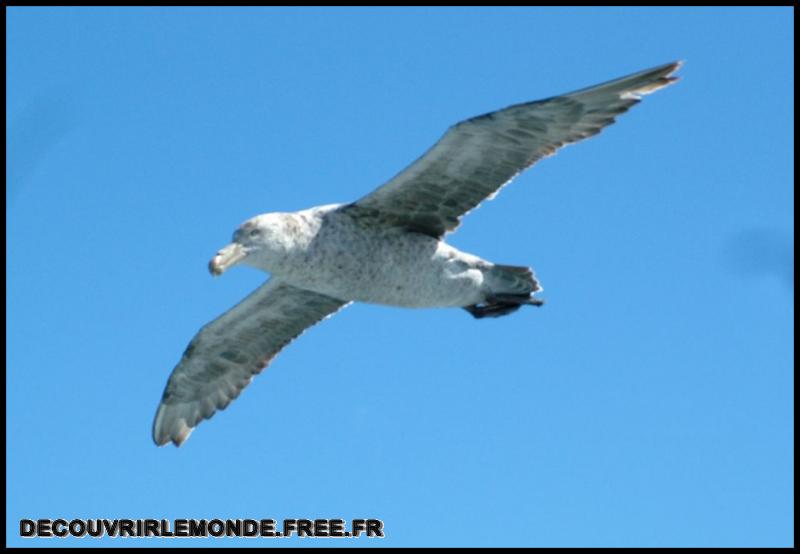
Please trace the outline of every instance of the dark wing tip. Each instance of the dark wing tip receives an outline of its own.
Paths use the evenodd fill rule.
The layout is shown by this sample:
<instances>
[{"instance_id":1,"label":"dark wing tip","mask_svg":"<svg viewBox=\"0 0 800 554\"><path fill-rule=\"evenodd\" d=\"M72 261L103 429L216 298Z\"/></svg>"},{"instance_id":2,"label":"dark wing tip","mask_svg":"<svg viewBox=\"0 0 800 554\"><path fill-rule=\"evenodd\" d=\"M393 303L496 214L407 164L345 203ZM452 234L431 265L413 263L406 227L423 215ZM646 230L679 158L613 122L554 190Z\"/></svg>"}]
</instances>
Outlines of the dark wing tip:
<instances>
[{"instance_id":1,"label":"dark wing tip","mask_svg":"<svg viewBox=\"0 0 800 554\"><path fill-rule=\"evenodd\" d=\"M681 78L673 75L684 63L681 59L643 72L639 74L635 74L627 78L621 79L624 81L630 81L633 86L629 89L624 91L622 95L645 95L672 84Z\"/></svg>"},{"instance_id":2,"label":"dark wing tip","mask_svg":"<svg viewBox=\"0 0 800 554\"><path fill-rule=\"evenodd\" d=\"M677 81L679 77L671 75L683 65L684 61L675 61L595 85L562 96L588 102L592 100L598 101L606 95L616 96L627 101L634 101L645 95L660 89Z\"/></svg>"},{"instance_id":3,"label":"dark wing tip","mask_svg":"<svg viewBox=\"0 0 800 554\"><path fill-rule=\"evenodd\" d=\"M664 79L670 83L680 80L680 76L673 76L673 74L681 68L685 64L685 60L678 60L665 65L664 68L665 68Z\"/></svg>"},{"instance_id":4,"label":"dark wing tip","mask_svg":"<svg viewBox=\"0 0 800 554\"><path fill-rule=\"evenodd\" d=\"M663 75L664 77L668 77L679 69L684 65L685 61L683 60L677 60L653 68L649 70L645 70L644 74L645 73L649 73L655 75Z\"/></svg>"},{"instance_id":5,"label":"dark wing tip","mask_svg":"<svg viewBox=\"0 0 800 554\"><path fill-rule=\"evenodd\" d=\"M172 416L168 417L166 413L168 406L162 402L158 409L153 425L152 436L155 445L161 447L171 442L177 447L181 446L189 437L194 427L188 425L185 418Z\"/></svg>"},{"instance_id":6,"label":"dark wing tip","mask_svg":"<svg viewBox=\"0 0 800 554\"><path fill-rule=\"evenodd\" d=\"M672 74L678 70L685 64L685 60L678 60L667 65L668 70L665 74L664 78L666 82L665 85L671 84L680 80L682 78L679 76L673 76Z\"/></svg>"},{"instance_id":7,"label":"dark wing tip","mask_svg":"<svg viewBox=\"0 0 800 554\"><path fill-rule=\"evenodd\" d=\"M670 74L677 70L682 66L684 65L685 61L686 60L675 60L675 61L665 64L661 67L668 68L669 68L668 73L669 74Z\"/></svg>"}]
</instances>

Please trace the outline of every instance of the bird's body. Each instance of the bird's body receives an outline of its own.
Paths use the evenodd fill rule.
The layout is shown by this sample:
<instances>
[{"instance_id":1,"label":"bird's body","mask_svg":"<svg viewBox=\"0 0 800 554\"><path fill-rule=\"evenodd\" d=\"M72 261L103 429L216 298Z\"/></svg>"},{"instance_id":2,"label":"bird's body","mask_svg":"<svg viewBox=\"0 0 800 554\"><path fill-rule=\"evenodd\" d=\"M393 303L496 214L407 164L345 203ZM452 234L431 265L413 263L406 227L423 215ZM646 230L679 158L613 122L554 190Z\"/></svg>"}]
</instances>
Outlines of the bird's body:
<instances>
[{"instance_id":1,"label":"bird's body","mask_svg":"<svg viewBox=\"0 0 800 554\"><path fill-rule=\"evenodd\" d=\"M504 316L526 305L539 306L543 302L534 295L541 290L530 268L495 264L447 245L443 237L458 226L463 216L529 166L563 146L598 133L647 94L677 80L670 76L680 65L671 63L561 96L520 104L463 121L454 126L425 154L384 185L353 203L320 206L293 213L267 213L252 218L240 226L230 243L213 257L208 267L215 276L240 263L269 272L272 278L227 312L202 328L190 343L168 381L152 426L155 444L183 443L197 424L227 406L285 345L311 326L354 301L405 307L462 307L476 318Z\"/></svg>"},{"instance_id":2,"label":"bird's body","mask_svg":"<svg viewBox=\"0 0 800 554\"><path fill-rule=\"evenodd\" d=\"M258 216L245 224L263 228L258 239L271 245L259 249L260 253L249 257L244 263L263 270L296 286L335 298L402 307L460 307L482 303L493 293L515 292L490 289L496 266L475 256L462 252L440 240L420 233L389 227L377 229L362 225L348 213L347 205L329 205L291 213L274 213Z\"/></svg>"}]
</instances>

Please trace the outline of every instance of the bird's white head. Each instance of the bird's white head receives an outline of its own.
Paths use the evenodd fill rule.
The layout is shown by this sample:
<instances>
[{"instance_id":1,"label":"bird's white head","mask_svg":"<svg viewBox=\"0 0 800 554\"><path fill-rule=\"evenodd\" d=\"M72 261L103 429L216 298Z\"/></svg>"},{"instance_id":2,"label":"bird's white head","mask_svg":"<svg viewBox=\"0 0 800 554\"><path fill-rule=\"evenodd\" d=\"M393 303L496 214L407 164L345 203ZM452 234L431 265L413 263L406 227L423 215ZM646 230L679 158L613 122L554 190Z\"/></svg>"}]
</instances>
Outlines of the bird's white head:
<instances>
[{"instance_id":1,"label":"bird's white head","mask_svg":"<svg viewBox=\"0 0 800 554\"><path fill-rule=\"evenodd\" d=\"M230 268L241 263L268 271L285 255L287 248L285 243L283 229L285 225L284 219L287 214L273 213L259 215L246 221L233 233L232 242L217 252L209 263L209 269L213 276L219 276Z\"/></svg>"}]
</instances>

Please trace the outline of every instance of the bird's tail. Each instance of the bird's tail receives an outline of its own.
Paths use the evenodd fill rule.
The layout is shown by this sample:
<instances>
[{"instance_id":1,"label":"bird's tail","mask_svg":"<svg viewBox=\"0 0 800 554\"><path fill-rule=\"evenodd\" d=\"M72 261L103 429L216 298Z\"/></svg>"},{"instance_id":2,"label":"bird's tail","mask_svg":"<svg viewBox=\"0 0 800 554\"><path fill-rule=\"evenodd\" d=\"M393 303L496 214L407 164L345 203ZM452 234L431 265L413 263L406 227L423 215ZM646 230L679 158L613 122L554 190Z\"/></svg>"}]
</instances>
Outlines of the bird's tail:
<instances>
[{"instance_id":1,"label":"bird's tail","mask_svg":"<svg viewBox=\"0 0 800 554\"><path fill-rule=\"evenodd\" d=\"M527 267L494 264L485 275L488 287L494 295L512 295L529 296L534 293L543 290L536 279L531 268Z\"/></svg>"},{"instance_id":2,"label":"bird's tail","mask_svg":"<svg viewBox=\"0 0 800 554\"><path fill-rule=\"evenodd\" d=\"M517 310L523 305L541 306L543 301L533 297L534 293L542 290L531 269L527 267L500 265L495 264L485 272L485 281L488 289L485 303L468 306L464 306L466 310L476 318L497 317L509 314Z\"/></svg>"}]
</instances>

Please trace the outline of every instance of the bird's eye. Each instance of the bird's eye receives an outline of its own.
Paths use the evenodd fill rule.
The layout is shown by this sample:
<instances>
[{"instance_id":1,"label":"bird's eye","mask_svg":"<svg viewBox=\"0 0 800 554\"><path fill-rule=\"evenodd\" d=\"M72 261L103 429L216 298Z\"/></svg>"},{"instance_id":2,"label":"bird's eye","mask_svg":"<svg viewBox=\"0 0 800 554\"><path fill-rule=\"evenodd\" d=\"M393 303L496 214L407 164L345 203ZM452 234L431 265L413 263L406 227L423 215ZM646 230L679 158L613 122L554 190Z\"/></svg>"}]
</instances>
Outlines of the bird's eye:
<instances>
[{"instance_id":1,"label":"bird's eye","mask_svg":"<svg viewBox=\"0 0 800 554\"><path fill-rule=\"evenodd\" d=\"M260 230L258 229L253 229L249 231L249 237L251 238L255 238L259 236L260 234Z\"/></svg>"}]
</instances>

